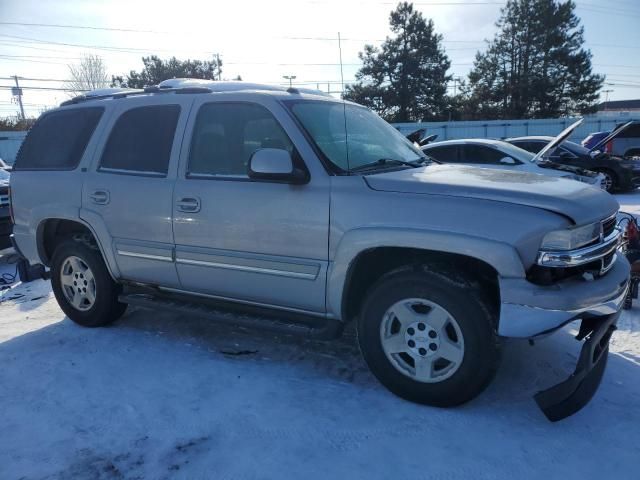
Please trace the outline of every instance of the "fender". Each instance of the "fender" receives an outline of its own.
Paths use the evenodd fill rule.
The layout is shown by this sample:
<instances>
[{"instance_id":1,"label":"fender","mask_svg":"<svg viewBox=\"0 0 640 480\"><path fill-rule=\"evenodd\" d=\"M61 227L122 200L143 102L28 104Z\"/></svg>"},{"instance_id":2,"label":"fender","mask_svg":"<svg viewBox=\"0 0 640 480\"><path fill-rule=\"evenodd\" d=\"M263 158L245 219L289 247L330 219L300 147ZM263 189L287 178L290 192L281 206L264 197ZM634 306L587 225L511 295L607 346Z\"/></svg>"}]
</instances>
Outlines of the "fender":
<instances>
[{"instance_id":1,"label":"fender","mask_svg":"<svg viewBox=\"0 0 640 480\"><path fill-rule=\"evenodd\" d=\"M364 227L349 231L343 235L337 247L333 260L330 264L327 285L327 306L328 316L335 318L342 318L343 295L349 270L359 254L370 249L381 247L409 248L457 254L478 259L492 266L501 277L524 278L525 272L521 259L514 247L505 243L478 237L462 234L433 230L386 227Z\"/></svg>"},{"instance_id":2,"label":"fender","mask_svg":"<svg viewBox=\"0 0 640 480\"><path fill-rule=\"evenodd\" d=\"M44 254L41 250L45 221L50 220L67 220L79 223L85 226L93 235L104 260L109 273L115 281L120 275L111 246L112 243L111 238L101 218L96 215L86 215L87 210L61 204L55 204L53 205L43 205L33 209L31 212L29 235L22 238L29 238L36 239L35 248L37 252L37 256L40 262L44 263Z\"/></svg>"}]
</instances>

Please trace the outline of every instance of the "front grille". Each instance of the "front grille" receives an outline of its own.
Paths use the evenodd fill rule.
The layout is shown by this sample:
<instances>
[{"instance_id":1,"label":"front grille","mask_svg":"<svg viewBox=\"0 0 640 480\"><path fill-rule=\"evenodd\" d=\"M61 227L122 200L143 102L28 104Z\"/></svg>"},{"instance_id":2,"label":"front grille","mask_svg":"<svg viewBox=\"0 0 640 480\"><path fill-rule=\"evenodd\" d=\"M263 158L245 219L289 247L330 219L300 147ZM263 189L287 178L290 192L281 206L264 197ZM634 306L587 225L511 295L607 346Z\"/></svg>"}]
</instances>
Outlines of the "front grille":
<instances>
[{"instance_id":1,"label":"front grille","mask_svg":"<svg viewBox=\"0 0 640 480\"><path fill-rule=\"evenodd\" d=\"M616 217L615 215L610 218L605 220L602 222L603 236L605 238L609 236L614 230L616 226Z\"/></svg>"},{"instance_id":2,"label":"front grille","mask_svg":"<svg viewBox=\"0 0 640 480\"><path fill-rule=\"evenodd\" d=\"M9 205L9 195L7 194L0 194L0 207L8 207Z\"/></svg>"}]
</instances>

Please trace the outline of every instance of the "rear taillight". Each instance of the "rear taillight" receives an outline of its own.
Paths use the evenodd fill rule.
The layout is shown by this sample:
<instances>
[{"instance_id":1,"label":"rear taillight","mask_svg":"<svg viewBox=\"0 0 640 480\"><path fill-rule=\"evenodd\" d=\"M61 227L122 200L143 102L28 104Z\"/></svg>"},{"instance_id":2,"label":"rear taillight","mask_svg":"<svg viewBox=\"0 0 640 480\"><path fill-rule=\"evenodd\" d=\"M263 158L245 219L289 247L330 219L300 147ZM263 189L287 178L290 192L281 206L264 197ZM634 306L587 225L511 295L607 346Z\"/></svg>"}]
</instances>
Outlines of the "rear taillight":
<instances>
[{"instance_id":1,"label":"rear taillight","mask_svg":"<svg viewBox=\"0 0 640 480\"><path fill-rule=\"evenodd\" d=\"M9 205L9 209L10 219L13 226L15 223L13 209L13 204L11 191L11 187L9 185L8 189Z\"/></svg>"},{"instance_id":2,"label":"rear taillight","mask_svg":"<svg viewBox=\"0 0 640 480\"><path fill-rule=\"evenodd\" d=\"M610 154L611 152L612 154L613 147L613 143L614 142L610 141L605 144L605 152Z\"/></svg>"}]
</instances>

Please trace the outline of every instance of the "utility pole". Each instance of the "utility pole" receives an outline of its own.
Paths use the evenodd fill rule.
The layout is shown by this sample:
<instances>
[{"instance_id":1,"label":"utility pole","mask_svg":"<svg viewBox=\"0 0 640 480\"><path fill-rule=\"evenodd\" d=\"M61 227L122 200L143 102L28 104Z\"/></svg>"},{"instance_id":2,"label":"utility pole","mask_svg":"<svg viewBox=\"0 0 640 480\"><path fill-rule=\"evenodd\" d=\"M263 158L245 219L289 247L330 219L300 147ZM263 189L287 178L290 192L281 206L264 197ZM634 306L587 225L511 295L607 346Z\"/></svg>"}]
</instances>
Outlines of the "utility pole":
<instances>
[{"instance_id":1,"label":"utility pole","mask_svg":"<svg viewBox=\"0 0 640 480\"><path fill-rule=\"evenodd\" d=\"M16 86L15 88L12 88L12 95L17 96L19 107L20 107L21 117L23 121L25 120L25 116L24 111L22 100L22 89L20 88L17 75L14 75L14 78Z\"/></svg>"},{"instance_id":2,"label":"utility pole","mask_svg":"<svg viewBox=\"0 0 640 480\"><path fill-rule=\"evenodd\" d=\"M610 93L614 91L611 89L606 89L608 90L603 90L602 93L605 93L605 101L603 110L606 111L607 111L608 108L609 94Z\"/></svg>"},{"instance_id":3,"label":"utility pole","mask_svg":"<svg viewBox=\"0 0 640 480\"><path fill-rule=\"evenodd\" d=\"M217 65L218 75L218 81L222 80L221 79L221 71L220 60L220 56L217 52L216 54Z\"/></svg>"},{"instance_id":4,"label":"utility pole","mask_svg":"<svg viewBox=\"0 0 640 480\"><path fill-rule=\"evenodd\" d=\"M294 75L283 75L283 78L289 80L289 87L292 88L292 80L298 78Z\"/></svg>"}]
</instances>

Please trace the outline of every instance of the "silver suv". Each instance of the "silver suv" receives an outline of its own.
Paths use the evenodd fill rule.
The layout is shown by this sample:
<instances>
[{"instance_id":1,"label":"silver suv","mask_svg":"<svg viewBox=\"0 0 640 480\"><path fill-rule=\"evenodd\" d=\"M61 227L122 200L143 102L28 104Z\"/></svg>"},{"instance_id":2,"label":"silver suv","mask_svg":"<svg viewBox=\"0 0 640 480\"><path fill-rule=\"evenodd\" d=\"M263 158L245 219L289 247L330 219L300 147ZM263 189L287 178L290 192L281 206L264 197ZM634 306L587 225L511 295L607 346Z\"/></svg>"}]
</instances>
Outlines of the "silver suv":
<instances>
[{"instance_id":1,"label":"silver suv","mask_svg":"<svg viewBox=\"0 0 640 480\"><path fill-rule=\"evenodd\" d=\"M606 363L608 343L627 290L629 264L616 250L621 235L616 228L617 203L610 195L580 182L526 173L434 164L396 130L366 108L312 92L253 84L172 80L145 90L106 91L74 99L42 115L27 137L18 155L11 181L16 249L33 264L41 263L50 268L54 293L63 311L76 323L90 327L107 325L122 316L128 304L190 312L219 320L326 338L337 336L347 322L355 322L362 354L374 374L391 391L408 400L441 407L461 404L477 396L490 382L498 366L501 337L534 338L554 332L572 320L582 320L579 337L585 343L574 374L567 381L535 395L538 403L550 420L562 419L583 407L596 390Z\"/></svg>"}]
</instances>

